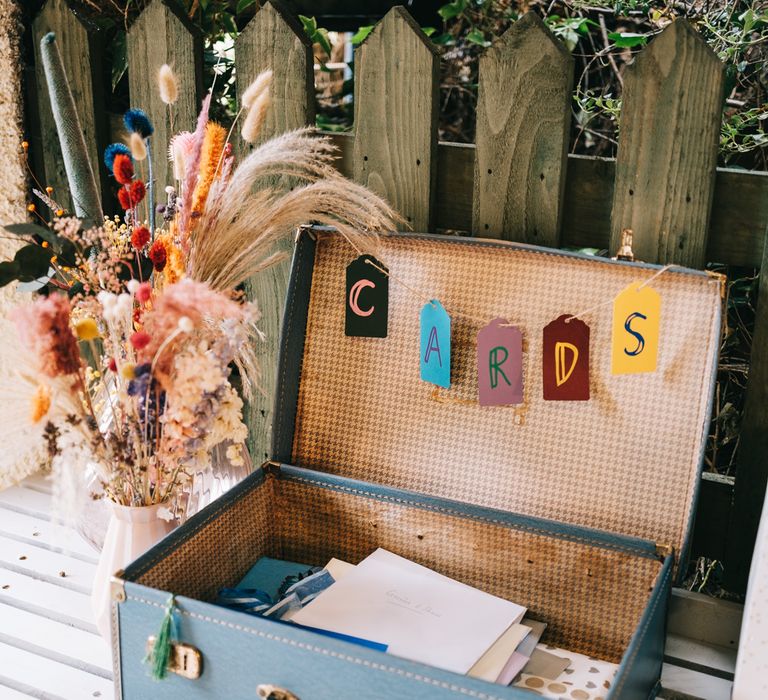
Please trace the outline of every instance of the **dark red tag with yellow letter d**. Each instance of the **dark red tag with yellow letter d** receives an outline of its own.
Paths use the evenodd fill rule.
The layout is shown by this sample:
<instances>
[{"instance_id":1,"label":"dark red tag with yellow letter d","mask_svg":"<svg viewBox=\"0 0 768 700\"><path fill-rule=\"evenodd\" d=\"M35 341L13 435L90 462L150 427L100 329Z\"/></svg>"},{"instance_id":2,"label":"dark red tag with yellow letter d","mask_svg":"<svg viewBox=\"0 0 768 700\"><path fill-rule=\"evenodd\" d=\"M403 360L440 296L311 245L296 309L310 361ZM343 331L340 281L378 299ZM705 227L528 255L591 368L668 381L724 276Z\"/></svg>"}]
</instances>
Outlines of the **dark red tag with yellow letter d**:
<instances>
[{"instance_id":1,"label":"dark red tag with yellow letter d","mask_svg":"<svg viewBox=\"0 0 768 700\"><path fill-rule=\"evenodd\" d=\"M589 400L589 342L590 328L582 321L564 314L547 325L543 330L543 396L545 400L580 401Z\"/></svg>"},{"instance_id":2,"label":"dark red tag with yellow letter d","mask_svg":"<svg viewBox=\"0 0 768 700\"><path fill-rule=\"evenodd\" d=\"M361 255L346 268L346 299L345 332L347 336L387 338L389 281L385 266L370 255Z\"/></svg>"}]
</instances>

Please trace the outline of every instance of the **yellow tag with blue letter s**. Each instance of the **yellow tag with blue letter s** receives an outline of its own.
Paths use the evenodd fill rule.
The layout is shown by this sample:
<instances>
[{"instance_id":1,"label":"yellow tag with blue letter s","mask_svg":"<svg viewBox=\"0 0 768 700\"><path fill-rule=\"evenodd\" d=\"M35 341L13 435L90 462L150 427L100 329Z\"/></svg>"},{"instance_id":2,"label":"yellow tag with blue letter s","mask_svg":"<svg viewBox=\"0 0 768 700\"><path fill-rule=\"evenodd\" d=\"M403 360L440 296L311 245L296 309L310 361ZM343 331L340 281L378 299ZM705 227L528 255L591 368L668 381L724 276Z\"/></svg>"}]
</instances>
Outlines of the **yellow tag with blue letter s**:
<instances>
[{"instance_id":1,"label":"yellow tag with blue letter s","mask_svg":"<svg viewBox=\"0 0 768 700\"><path fill-rule=\"evenodd\" d=\"M614 300L612 332L612 375L656 372L659 343L661 297L655 290L638 281L625 288Z\"/></svg>"}]
</instances>

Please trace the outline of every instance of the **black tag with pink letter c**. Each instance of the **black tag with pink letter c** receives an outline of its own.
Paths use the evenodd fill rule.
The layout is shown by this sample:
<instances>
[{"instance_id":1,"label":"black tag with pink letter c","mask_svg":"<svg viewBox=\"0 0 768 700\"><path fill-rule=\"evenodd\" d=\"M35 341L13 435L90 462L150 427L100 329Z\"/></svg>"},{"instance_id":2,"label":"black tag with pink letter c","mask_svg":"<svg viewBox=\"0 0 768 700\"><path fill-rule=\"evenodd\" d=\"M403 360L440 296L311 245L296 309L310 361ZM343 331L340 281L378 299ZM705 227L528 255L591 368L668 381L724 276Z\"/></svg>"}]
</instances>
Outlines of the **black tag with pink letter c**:
<instances>
[{"instance_id":1,"label":"black tag with pink letter c","mask_svg":"<svg viewBox=\"0 0 768 700\"><path fill-rule=\"evenodd\" d=\"M373 256L364 254L349 264L346 270L345 335L355 337L387 337L389 280L386 267Z\"/></svg>"}]
</instances>

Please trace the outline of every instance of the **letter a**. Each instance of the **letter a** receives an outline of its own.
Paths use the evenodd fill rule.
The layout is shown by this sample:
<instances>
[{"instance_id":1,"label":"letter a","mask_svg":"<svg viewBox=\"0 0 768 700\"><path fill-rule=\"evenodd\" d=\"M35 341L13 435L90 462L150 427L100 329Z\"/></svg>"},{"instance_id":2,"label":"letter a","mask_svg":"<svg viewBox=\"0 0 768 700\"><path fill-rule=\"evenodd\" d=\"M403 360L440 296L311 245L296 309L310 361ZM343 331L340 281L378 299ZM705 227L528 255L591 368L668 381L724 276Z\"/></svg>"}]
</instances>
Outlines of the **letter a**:
<instances>
[{"instance_id":1,"label":"letter a","mask_svg":"<svg viewBox=\"0 0 768 700\"><path fill-rule=\"evenodd\" d=\"M424 359L424 363L428 364L432 353L436 351L440 367L442 367L442 360L437 331L437 327L433 326L430 332Z\"/></svg>"}]
</instances>

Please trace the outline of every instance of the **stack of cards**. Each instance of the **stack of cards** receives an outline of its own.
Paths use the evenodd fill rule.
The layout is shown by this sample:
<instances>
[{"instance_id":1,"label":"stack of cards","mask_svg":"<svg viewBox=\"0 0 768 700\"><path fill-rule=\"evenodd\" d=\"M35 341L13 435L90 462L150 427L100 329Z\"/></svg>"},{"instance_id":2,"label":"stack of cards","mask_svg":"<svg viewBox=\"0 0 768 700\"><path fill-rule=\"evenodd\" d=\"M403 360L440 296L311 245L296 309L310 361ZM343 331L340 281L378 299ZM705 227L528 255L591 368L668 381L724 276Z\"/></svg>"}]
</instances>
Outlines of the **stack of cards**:
<instances>
[{"instance_id":1,"label":"stack of cards","mask_svg":"<svg viewBox=\"0 0 768 700\"><path fill-rule=\"evenodd\" d=\"M607 689L617 666L539 644L547 624L524 617L526 608L454 580L380 548L356 566L333 558L322 570L263 557L235 589L220 592L219 604L236 606L243 611L280 620L421 663L490 682L527 688L547 697L558 698L585 687Z\"/></svg>"}]
</instances>

